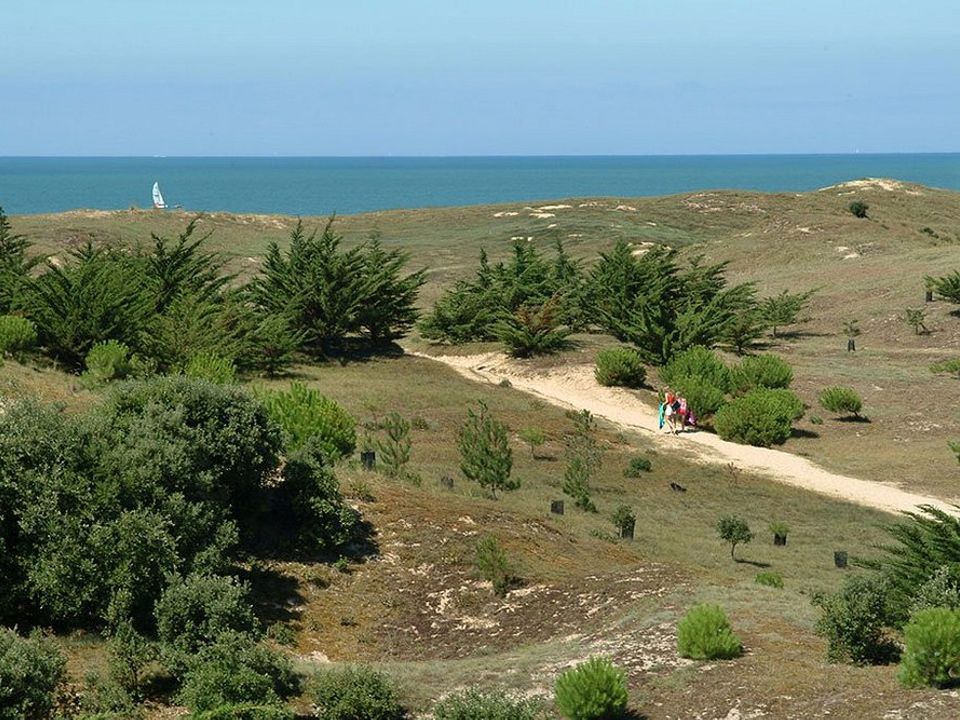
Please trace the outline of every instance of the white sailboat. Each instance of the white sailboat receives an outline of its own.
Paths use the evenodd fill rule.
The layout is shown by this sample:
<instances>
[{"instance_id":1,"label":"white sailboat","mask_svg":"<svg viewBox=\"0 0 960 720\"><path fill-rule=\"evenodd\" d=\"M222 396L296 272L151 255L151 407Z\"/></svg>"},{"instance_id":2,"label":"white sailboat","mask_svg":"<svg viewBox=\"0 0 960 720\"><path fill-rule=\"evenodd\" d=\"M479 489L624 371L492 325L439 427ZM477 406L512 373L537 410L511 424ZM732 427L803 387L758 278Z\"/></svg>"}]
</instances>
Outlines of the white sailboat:
<instances>
[{"instance_id":1,"label":"white sailboat","mask_svg":"<svg viewBox=\"0 0 960 720\"><path fill-rule=\"evenodd\" d=\"M153 206L156 209L166 209L167 207L160 190L158 182L154 182L152 190Z\"/></svg>"}]
</instances>

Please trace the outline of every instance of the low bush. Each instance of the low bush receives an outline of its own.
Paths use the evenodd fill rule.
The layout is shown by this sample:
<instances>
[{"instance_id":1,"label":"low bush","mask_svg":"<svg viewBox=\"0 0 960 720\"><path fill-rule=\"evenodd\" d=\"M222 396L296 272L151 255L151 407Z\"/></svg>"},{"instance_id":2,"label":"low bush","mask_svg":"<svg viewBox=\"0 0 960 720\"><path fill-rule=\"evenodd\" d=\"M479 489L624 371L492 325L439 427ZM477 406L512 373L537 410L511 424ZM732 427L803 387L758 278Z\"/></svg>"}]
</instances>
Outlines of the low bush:
<instances>
[{"instance_id":1,"label":"low bush","mask_svg":"<svg viewBox=\"0 0 960 720\"><path fill-rule=\"evenodd\" d=\"M683 379L694 378L708 384L724 393L729 392L732 388L731 371L712 349L700 346L695 346L676 355L668 361L660 371L660 376L663 381L672 387L679 384Z\"/></svg>"},{"instance_id":2,"label":"low bush","mask_svg":"<svg viewBox=\"0 0 960 720\"><path fill-rule=\"evenodd\" d=\"M678 378L671 386L676 394L686 399L688 408L693 412L696 418L701 419L716 414L727 402L725 392L711 383L711 381L692 376Z\"/></svg>"},{"instance_id":3,"label":"low bush","mask_svg":"<svg viewBox=\"0 0 960 720\"><path fill-rule=\"evenodd\" d=\"M499 597L504 597L508 591L516 581L515 574L504 550L494 536L488 535L481 539L476 545L476 561L482 577L492 583L495 594Z\"/></svg>"},{"instance_id":4,"label":"low bush","mask_svg":"<svg viewBox=\"0 0 960 720\"><path fill-rule=\"evenodd\" d=\"M869 205L862 201L857 200L852 202L848 205L848 209L856 218L866 218Z\"/></svg>"},{"instance_id":5,"label":"low bush","mask_svg":"<svg viewBox=\"0 0 960 720\"><path fill-rule=\"evenodd\" d=\"M960 609L960 567L954 564L940 566L928 580L919 586L912 599L911 612L915 614L921 610L936 607L956 609Z\"/></svg>"},{"instance_id":6,"label":"low bush","mask_svg":"<svg viewBox=\"0 0 960 720\"><path fill-rule=\"evenodd\" d=\"M702 604L693 607L677 625L678 650L681 657L702 660L727 659L738 657L742 652L742 643L732 631L725 613L718 605Z\"/></svg>"},{"instance_id":7,"label":"low bush","mask_svg":"<svg viewBox=\"0 0 960 720\"><path fill-rule=\"evenodd\" d=\"M629 478L636 478L640 477L641 473L652 471L652 464L648 457L640 456L633 456L630 460L623 473L624 477Z\"/></svg>"},{"instance_id":8,"label":"low bush","mask_svg":"<svg viewBox=\"0 0 960 720\"><path fill-rule=\"evenodd\" d=\"M947 360L930 365L930 371L935 374L950 374L960 379L960 358L955 358L953 359Z\"/></svg>"},{"instance_id":9,"label":"low bush","mask_svg":"<svg viewBox=\"0 0 960 720\"><path fill-rule=\"evenodd\" d=\"M35 633L28 638L22 637L12 630L0 627L0 720L44 720L52 715L55 704L55 691L65 679L65 661L54 642Z\"/></svg>"},{"instance_id":10,"label":"low bush","mask_svg":"<svg viewBox=\"0 0 960 720\"><path fill-rule=\"evenodd\" d=\"M300 692L300 680L286 656L258 643L247 635L228 631L220 635L214 643L204 647L191 658L176 698L178 702L197 712L211 711L223 706L252 704L281 706L282 700Z\"/></svg>"},{"instance_id":11,"label":"low bush","mask_svg":"<svg viewBox=\"0 0 960 720\"><path fill-rule=\"evenodd\" d=\"M0 358L6 355L18 357L35 346L37 341L37 333L35 325L28 319L17 316L3 315L0 319Z\"/></svg>"},{"instance_id":12,"label":"low bush","mask_svg":"<svg viewBox=\"0 0 960 720\"><path fill-rule=\"evenodd\" d=\"M295 381L288 391L267 392L262 399L270 417L283 428L287 437L287 450L298 450L311 438L316 438L331 460L352 454L356 445L356 420L334 401L324 396L317 390Z\"/></svg>"},{"instance_id":13,"label":"low bush","mask_svg":"<svg viewBox=\"0 0 960 720\"><path fill-rule=\"evenodd\" d=\"M781 589L784 587L783 579L780 573L772 571L759 572L755 577L755 582L758 584L770 587Z\"/></svg>"},{"instance_id":14,"label":"low bush","mask_svg":"<svg viewBox=\"0 0 960 720\"><path fill-rule=\"evenodd\" d=\"M541 700L534 698L515 697L501 690L484 690L473 687L448 696L435 705L432 710L433 720L534 720L539 716L543 704Z\"/></svg>"},{"instance_id":15,"label":"low bush","mask_svg":"<svg viewBox=\"0 0 960 720\"><path fill-rule=\"evenodd\" d=\"M88 383L95 385L123 379L133 374L135 365L132 360L130 350L124 343L114 340L96 343L87 354L84 361L86 369L82 376Z\"/></svg>"},{"instance_id":16,"label":"low bush","mask_svg":"<svg viewBox=\"0 0 960 720\"><path fill-rule=\"evenodd\" d=\"M742 393L758 388L778 388L785 389L789 387L793 378L793 371L789 364L780 357L770 354L763 354L744 358L731 372L733 388Z\"/></svg>"},{"instance_id":17,"label":"low bush","mask_svg":"<svg viewBox=\"0 0 960 720\"><path fill-rule=\"evenodd\" d=\"M862 408L862 400L855 390L849 387L839 386L834 386L823 390L820 394L819 399L821 405L827 410L831 412L846 415L858 416Z\"/></svg>"},{"instance_id":18,"label":"low bush","mask_svg":"<svg viewBox=\"0 0 960 720\"><path fill-rule=\"evenodd\" d=\"M717 414L714 420L714 425L717 432L723 439L763 447L782 443L791 435L792 423L803 415L804 409L801 401L790 390L758 388L724 406Z\"/></svg>"},{"instance_id":19,"label":"low bush","mask_svg":"<svg viewBox=\"0 0 960 720\"><path fill-rule=\"evenodd\" d=\"M187 720L293 720L295 716L291 711L283 707L274 705L247 704L239 705L223 705L211 710L195 713L188 716Z\"/></svg>"},{"instance_id":20,"label":"low bush","mask_svg":"<svg viewBox=\"0 0 960 720\"><path fill-rule=\"evenodd\" d=\"M594 657L559 675L555 684L555 702L560 713L569 720L604 720L622 717L626 712L628 701L625 673L606 658Z\"/></svg>"},{"instance_id":21,"label":"low bush","mask_svg":"<svg viewBox=\"0 0 960 720\"><path fill-rule=\"evenodd\" d=\"M351 666L320 672L314 679L314 716L323 720L403 720L409 716L400 699L399 692L394 682L386 675L370 668L359 666Z\"/></svg>"},{"instance_id":22,"label":"low bush","mask_svg":"<svg viewBox=\"0 0 960 720\"><path fill-rule=\"evenodd\" d=\"M619 504L610 518L617 530L621 538L628 534L631 538L636 521L636 516L631 507L624 504Z\"/></svg>"},{"instance_id":23,"label":"low bush","mask_svg":"<svg viewBox=\"0 0 960 720\"><path fill-rule=\"evenodd\" d=\"M646 370L639 355L635 350L623 347L602 350L598 355L595 372L595 376L598 383L605 386L618 386L632 388L639 388L644 385L646 378Z\"/></svg>"},{"instance_id":24,"label":"low bush","mask_svg":"<svg viewBox=\"0 0 960 720\"><path fill-rule=\"evenodd\" d=\"M233 361L210 352L201 352L190 357L183 369L183 374L188 377L202 379L218 384L233 384L236 380L236 368Z\"/></svg>"},{"instance_id":25,"label":"low bush","mask_svg":"<svg viewBox=\"0 0 960 720\"><path fill-rule=\"evenodd\" d=\"M190 658L204 647L214 643L225 632L230 631L250 637L259 637L260 627L248 599L248 588L231 577L213 576L193 576L173 582L164 592L157 603L155 611L158 637L162 645L165 661L175 674L183 673Z\"/></svg>"},{"instance_id":26,"label":"low bush","mask_svg":"<svg viewBox=\"0 0 960 720\"><path fill-rule=\"evenodd\" d=\"M960 610L945 608L930 608L917 612L906 625L903 632L904 646L899 677L902 684L908 687L920 687L924 686L943 687L956 685L960 680Z\"/></svg>"},{"instance_id":27,"label":"low bush","mask_svg":"<svg viewBox=\"0 0 960 720\"><path fill-rule=\"evenodd\" d=\"M827 639L828 645L828 657L831 661L858 664L884 663L890 660L896 655L896 647L885 634L887 612L886 603L887 586L883 578L867 576L857 576L848 579L839 591L831 594L814 595L813 602L822 612L816 624L816 632Z\"/></svg>"}]
</instances>

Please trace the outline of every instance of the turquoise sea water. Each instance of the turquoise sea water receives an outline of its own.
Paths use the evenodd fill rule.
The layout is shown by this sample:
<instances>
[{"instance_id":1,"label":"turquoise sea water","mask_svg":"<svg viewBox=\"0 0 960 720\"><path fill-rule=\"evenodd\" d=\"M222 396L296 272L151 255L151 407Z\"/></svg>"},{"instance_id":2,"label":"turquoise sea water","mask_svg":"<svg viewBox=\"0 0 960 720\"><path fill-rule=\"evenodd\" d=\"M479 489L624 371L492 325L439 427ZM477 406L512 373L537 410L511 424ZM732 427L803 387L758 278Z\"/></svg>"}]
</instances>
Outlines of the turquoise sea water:
<instances>
[{"instance_id":1,"label":"turquoise sea water","mask_svg":"<svg viewBox=\"0 0 960 720\"><path fill-rule=\"evenodd\" d=\"M771 191L803 191L862 177L887 177L960 191L960 153L942 154L569 157L360 158L0 158L0 204L8 214L33 214L82 208L115 209L151 206L151 185L158 180L168 205L194 210L320 215L335 212L343 214L386 209L554 199L588 196L648 196L720 188Z\"/></svg>"}]
</instances>

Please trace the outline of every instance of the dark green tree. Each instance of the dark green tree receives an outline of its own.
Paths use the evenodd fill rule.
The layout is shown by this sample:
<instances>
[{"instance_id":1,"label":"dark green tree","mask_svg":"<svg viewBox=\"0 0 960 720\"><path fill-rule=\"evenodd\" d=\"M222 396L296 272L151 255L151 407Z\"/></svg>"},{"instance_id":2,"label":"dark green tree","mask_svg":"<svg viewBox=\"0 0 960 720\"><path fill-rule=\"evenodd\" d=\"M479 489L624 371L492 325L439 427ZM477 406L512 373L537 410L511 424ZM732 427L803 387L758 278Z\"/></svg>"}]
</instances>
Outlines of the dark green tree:
<instances>
[{"instance_id":1,"label":"dark green tree","mask_svg":"<svg viewBox=\"0 0 960 720\"><path fill-rule=\"evenodd\" d=\"M778 330L797 323L800 315L806 307L815 290L810 290L803 293L790 293L784 289L779 295L763 298L758 305L758 310L760 317L766 326L770 328L773 337L778 337Z\"/></svg>"},{"instance_id":2,"label":"dark green tree","mask_svg":"<svg viewBox=\"0 0 960 720\"><path fill-rule=\"evenodd\" d=\"M5 314L16 306L21 284L35 266L42 260L38 257L30 257L26 254L31 245L24 235L14 233L10 222L0 205L0 314Z\"/></svg>"},{"instance_id":3,"label":"dark green tree","mask_svg":"<svg viewBox=\"0 0 960 720\"><path fill-rule=\"evenodd\" d=\"M506 428L502 423L491 416L485 403L480 400L476 411L472 408L468 408L466 421L458 432L458 446L461 458L460 468L466 478L478 483L481 487L489 490L495 499L498 490L505 491L517 489L520 485L520 481L511 477L512 465L512 450L509 445Z\"/></svg>"}]
</instances>

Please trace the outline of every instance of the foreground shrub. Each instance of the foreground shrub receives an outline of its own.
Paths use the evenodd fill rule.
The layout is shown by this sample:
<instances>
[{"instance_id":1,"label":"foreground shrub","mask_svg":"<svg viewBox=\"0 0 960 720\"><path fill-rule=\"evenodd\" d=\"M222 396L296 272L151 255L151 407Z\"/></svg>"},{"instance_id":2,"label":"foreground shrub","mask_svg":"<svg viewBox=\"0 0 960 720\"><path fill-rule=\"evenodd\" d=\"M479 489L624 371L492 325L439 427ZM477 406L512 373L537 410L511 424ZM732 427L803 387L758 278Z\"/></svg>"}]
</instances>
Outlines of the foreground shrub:
<instances>
[{"instance_id":1,"label":"foreground shrub","mask_svg":"<svg viewBox=\"0 0 960 720\"><path fill-rule=\"evenodd\" d=\"M236 380L236 368L233 361L213 353L207 352L193 354L184 367L183 372L185 376L209 381L216 384L233 384Z\"/></svg>"},{"instance_id":2,"label":"foreground shrub","mask_svg":"<svg viewBox=\"0 0 960 720\"><path fill-rule=\"evenodd\" d=\"M954 564L940 566L931 577L919 587L912 599L911 614L915 614L921 610L936 607L954 609L960 609L960 567Z\"/></svg>"},{"instance_id":3,"label":"foreground shrub","mask_svg":"<svg viewBox=\"0 0 960 720\"><path fill-rule=\"evenodd\" d=\"M713 385L711 381L692 376L678 378L671 386L676 394L686 399L688 408L699 419L716 414L727 402L724 391Z\"/></svg>"},{"instance_id":4,"label":"foreground shrub","mask_svg":"<svg viewBox=\"0 0 960 720\"><path fill-rule=\"evenodd\" d=\"M476 548L476 561L482 577L492 583L495 594L499 597L504 597L510 588L517 581L505 551L494 536L488 535L478 541Z\"/></svg>"},{"instance_id":5,"label":"foreground shrub","mask_svg":"<svg viewBox=\"0 0 960 720\"><path fill-rule=\"evenodd\" d=\"M853 388L848 387L835 386L823 390L820 394L819 400L821 405L828 411L840 414L858 416L862 406L862 400Z\"/></svg>"},{"instance_id":6,"label":"foreground shrub","mask_svg":"<svg viewBox=\"0 0 960 720\"><path fill-rule=\"evenodd\" d=\"M287 657L253 640L245 634L227 632L220 635L214 643L204 647L190 659L181 687L177 695L177 701L195 712L214 710L223 706L248 704L277 705L300 690L300 681Z\"/></svg>"},{"instance_id":7,"label":"foreground shrub","mask_svg":"<svg viewBox=\"0 0 960 720\"><path fill-rule=\"evenodd\" d=\"M8 628L0 628L0 720L43 720L51 716L55 703L55 691L65 679L65 660L60 654L55 643L37 634L25 639Z\"/></svg>"},{"instance_id":8,"label":"foreground shrub","mask_svg":"<svg viewBox=\"0 0 960 720\"><path fill-rule=\"evenodd\" d=\"M165 660L172 671L179 674L186 666L190 657L206 646L214 643L224 632L231 631L252 637L258 636L260 628L248 599L248 588L230 577L216 576L192 576L182 580L177 580L166 589L156 605L157 635L163 646Z\"/></svg>"},{"instance_id":9,"label":"foreground shrub","mask_svg":"<svg viewBox=\"0 0 960 720\"><path fill-rule=\"evenodd\" d=\"M723 439L763 447L783 443L792 433L792 423L803 415L804 409L801 401L790 390L758 388L724 406L717 414L714 420L714 426L717 432Z\"/></svg>"},{"instance_id":10,"label":"foreground shrub","mask_svg":"<svg viewBox=\"0 0 960 720\"><path fill-rule=\"evenodd\" d=\"M433 720L535 720L539 715L543 704L541 700L533 698L514 697L500 690L484 690L474 687L448 696L435 705L432 710Z\"/></svg>"},{"instance_id":11,"label":"foreground shrub","mask_svg":"<svg viewBox=\"0 0 960 720\"><path fill-rule=\"evenodd\" d=\"M247 704L229 705L220 706L215 709L192 714L188 716L188 720L293 720L294 714L286 708L274 705Z\"/></svg>"},{"instance_id":12,"label":"foreground shrub","mask_svg":"<svg viewBox=\"0 0 960 720\"><path fill-rule=\"evenodd\" d=\"M731 371L733 387L740 392L746 392L758 388L778 388L785 389L789 387L793 378L793 372L789 364L780 357L770 354L763 354L754 356L746 357Z\"/></svg>"},{"instance_id":13,"label":"foreground shrub","mask_svg":"<svg viewBox=\"0 0 960 720\"><path fill-rule=\"evenodd\" d=\"M827 639L828 645L828 657L831 661L864 664L887 662L895 656L896 646L885 636L887 584L882 578L858 576L848 579L840 590L832 594L819 594L814 596L813 602L822 612L816 624L816 632Z\"/></svg>"},{"instance_id":14,"label":"foreground shrub","mask_svg":"<svg viewBox=\"0 0 960 720\"><path fill-rule=\"evenodd\" d=\"M725 613L719 605L701 604L691 608L677 626L678 650L681 657L702 660L727 659L738 657L742 652L742 643L732 631Z\"/></svg>"},{"instance_id":15,"label":"foreground shrub","mask_svg":"<svg viewBox=\"0 0 960 720\"><path fill-rule=\"evenodd\" d=\"M267 392L263 398L263 403L272 419L283 428L287 437L287 450L295 450L304 446L308 439L313 438L323 447L329 459L333 460L352 454L356 445L356 420L338 404L315 389L306 387L303 383L293 382L288 391Z\"/></svg>"},{"instance_id":16,"label":"foreground shrub","mask_svg":"<svg viewBox=\"0 0 960 720\"><path fill-rule=\"evenodd\" d=\"M647 457L641 456L635 456L630 459L627 468L624 469L623 475L627 478L636 478L640 477L641 473L652 471L652 463Z\"/></svg>"},{"instance_id":17,"label":"foreground shrub","mask_svg":"<svg viewBox=\"0 0 960 720\"><path fill-rule=\"evenodd\" d=\"M646 379L646 370L638 352L629 348L621 347L602 350L597 357L595 376L598 383L605 386L618 386L632 388L639 388L643 386Z\"/></svg>"},{"instance_id":18,"label":"foreground shrub","mask_svg":"<svg viewBox=\"0 0 960 720\"><path fill-rule=\"evenodd\" d=\"M606 658L594 657L561 674L557 679L555 685L555 699L556 705L562 715L569 720L607 720L622 717L625 713L628 702L625 673Z\"/></svg>"},{"instance_id":19,"label":"foreground shrub","mask_svg":"<svg viewBox=\"0 0 960 720\"><path fill-rule=\"evenodd\" d=\"M276 490L279 501L277 516L298 546L325 550L333 549L347 543L356 536L360 525L360 514L346 502L325 453L326 446L319 437L314 436L302 447L289 456L283 470L283 482Z\"/></svg>"},{"instance_id":20,"label":"foreground shrub","mask_svg":"<svg viewBox=\"0 0 960 720\"><path fill-rule=\"evenodd\" d=\"M909 687L933 686L940 687L955 685L960 681L960 610L946 608L930 608L917 612L904 628L904 648L899 675L901 683Z\"/></svg>"},{"instance_id":21,"label":"foreground shrub","mask_svg":"<svg viewBox=\"0 0 960 720\"><path fill-rule=\"evenodd\" d=\"M35 325L28 319L16 316L6 315L0 317L0 359L5 355L19 356L34 347L37 341L37 333Z\"/></svg>"},{"instance_id":22,"label":"foreground shrub","mask_svg":"<svg viewBox=\"0 0 960 720\"><path fill-rule=\"evenodd\" d=\"M408 715L401 703L396 685L387 675L366 667L358 666L347 667L320 672L314 679L314 716L323 720L404 720Z\"/></svg>"}]
</instances>

